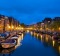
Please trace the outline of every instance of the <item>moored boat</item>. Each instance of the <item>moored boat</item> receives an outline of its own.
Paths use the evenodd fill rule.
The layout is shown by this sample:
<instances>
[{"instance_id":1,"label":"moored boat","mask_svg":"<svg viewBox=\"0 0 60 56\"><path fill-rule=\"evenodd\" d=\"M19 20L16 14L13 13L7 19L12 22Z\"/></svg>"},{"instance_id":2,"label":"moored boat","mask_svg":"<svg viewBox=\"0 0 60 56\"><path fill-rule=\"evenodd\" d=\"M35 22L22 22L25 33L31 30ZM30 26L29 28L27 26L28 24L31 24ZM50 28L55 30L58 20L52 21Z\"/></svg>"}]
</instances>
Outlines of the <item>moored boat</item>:
<instances>
[{"instance_id":1,"label":"moored boat","mask_svg":"<svg viewBox=\"0 0 60 56\"><path fill-rule=\"evenodd\" d=\"M15 46L16 44L16 40L12 39L9 39L1 43L2 48L11 48Z\"/></svg>"}]
</instances>

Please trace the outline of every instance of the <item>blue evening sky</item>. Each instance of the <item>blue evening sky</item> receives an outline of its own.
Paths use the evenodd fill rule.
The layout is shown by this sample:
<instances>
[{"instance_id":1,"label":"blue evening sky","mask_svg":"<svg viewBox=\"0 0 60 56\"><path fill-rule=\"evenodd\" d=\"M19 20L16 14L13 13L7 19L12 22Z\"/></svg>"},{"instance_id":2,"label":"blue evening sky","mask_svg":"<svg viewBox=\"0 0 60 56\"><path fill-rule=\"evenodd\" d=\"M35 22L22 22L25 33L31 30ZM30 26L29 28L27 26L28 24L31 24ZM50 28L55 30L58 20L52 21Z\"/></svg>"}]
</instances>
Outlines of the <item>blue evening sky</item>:
<instances>
[{"instance_id":1,"label":"blue evening sky","mask_svg":"<svg viewBox=\"0 0 60 56\"><path fill-rule=\"evenodd\" d=\"M22 23L28 24L32 24L43 20L45 17L49 17L53 18L57 16L60 16L60 0L0 0L0 14L2 14L8 16L12 16L18 20Z\"/></svg>"}]
</instances>

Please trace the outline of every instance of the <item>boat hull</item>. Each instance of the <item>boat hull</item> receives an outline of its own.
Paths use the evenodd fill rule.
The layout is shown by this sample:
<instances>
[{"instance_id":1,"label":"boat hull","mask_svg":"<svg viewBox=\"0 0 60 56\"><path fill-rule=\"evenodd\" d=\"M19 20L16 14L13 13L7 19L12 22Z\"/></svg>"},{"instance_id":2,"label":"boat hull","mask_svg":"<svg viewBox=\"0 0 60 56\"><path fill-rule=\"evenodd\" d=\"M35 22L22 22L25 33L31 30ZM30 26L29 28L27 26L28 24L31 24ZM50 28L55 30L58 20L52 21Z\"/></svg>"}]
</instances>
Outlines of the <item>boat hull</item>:
<instances>
[{"instance_id":1,"label":"boat hull","mask_svg":"<svg viewBox=\"0 0 60 56\"><path fill-rule=\"evenodd\" d=\"M15 44L5 43L3 43L1 44L2 48L11 48L15 46Z\"/></svg>"},{"instance_id":2,"label":"boat hull","mask_svg":"<svg viewBox=\"0 0 60 56\"><path fill-rule=\"evenodd\" d=\"M13 39L9 39L5 41L6 42L1 43L1 47L4 48L10 48L15 46L16 44L16 40Z\"/></svg>"}]
</instances>

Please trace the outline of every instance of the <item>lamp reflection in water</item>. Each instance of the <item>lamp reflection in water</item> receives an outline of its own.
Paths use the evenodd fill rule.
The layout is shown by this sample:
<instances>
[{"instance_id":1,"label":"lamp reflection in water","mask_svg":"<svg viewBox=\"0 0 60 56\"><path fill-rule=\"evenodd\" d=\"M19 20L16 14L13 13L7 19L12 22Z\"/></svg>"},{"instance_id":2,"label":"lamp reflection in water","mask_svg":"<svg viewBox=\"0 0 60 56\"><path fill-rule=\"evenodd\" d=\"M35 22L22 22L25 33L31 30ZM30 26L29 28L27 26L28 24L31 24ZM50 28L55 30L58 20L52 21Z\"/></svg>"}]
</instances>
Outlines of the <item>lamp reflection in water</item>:
<instances>
[{"instance_id":1,"label":"lamp reflection in water","mask_svg":"<svg viewBox=\"0 0 60 56\"><path fill-rule=\"evenodd\" d=\"M32 36L33 34L33 32L29 32L31 33Z\"/></svg>"},{"instance_id":2,"label":"lamp reflection in water","mask_svg":"<svg viewBox=\"0 0 60 56\"><path fill-rule=\"evenodd\" d=\"M41 41L41 43L45 44L43 45L47 44L47 46L52 46L54 49L55 47L55 49L59 54L60 56L60 46L56 40L54 40L54 36L52 36L45 34L41 34L33 32L31 32L31 36L32 35L37 38Z\"/></svg>"},{"instance_id":3,"label":"lamp reflection in water","mask_svg":"<svg viewBox=\"0 0 60 56\"><path fill-rule=\"evenodd\" d=\"M16 49L17 47L22 45L21 42L23 40L23 36L25 35L21 34L23 35L19 36L17 43L17 45L15 47Z\"/></svg>"},{"instance_id":4,"label":"lamp reflection in water","mask_svg":"<svg viewBox=\"0 0 60 56\"><path fill-rule=\"evenodd\" d=\"M42 42L42 35L40 35L41 39Z\"/></svg>"},{"instance_id":5,"label":"lamp reflection in water","mask_svg":"<svg viewBox=\"0 0 60 56\"><path fill-rule=\"evenodd\" d=\"M27 30L27 33L29 33L29 30Z\"/></svg>"},{"instance_id":6,"label":"lamp reflection in water","mask_svg":"<svg viewBox=\"0 0 60 56\"><path fill-rule=\"evenodd\" d=\"M55 44L55 41L54 40L52 42L54 48Z\"/></svg>"},{"instance_id":7,"label":"lamp reflection in water","mask_svg":"<svg viewBox=\"0 0 60 56\"><path fill-rule=\"evenodd\" d=\"M60 46L58 47L59 51L59 55L60 53Z\"/></svg>"},{"instance_id":8,"label":"lamp reflection in water","mask_svg":"<svg viewBox=\"0 0 60 56\"><path fill-rule=\"evenodd\" d=\"M48 40L49 36L47 34L46 36L46 42L48 42Z\"/></svg>"},{"instance_id":9,"label":"lamp reflection in water","mask_svg":"<svg viewBox=\"0 0 60 56\"><path fill-rule=\"evenodd\" d=\"M37 40L39 37L39 32L37 35Z\"/></svg>"},{"instance_id":10,"label":"lamp reflection in water","mask_svg":"<svg viewBox=\"0 0 60 56\"><path fill-rule=\"evenodd\" d=\"M36 36L36 33L34 31L34 36Z\"/></svg>"},{"instance_id":11,"label":"lamp reflection in water","mask_svg":"<svg viewBox=\"0 0 60 56\"><path fill-rule=\"evenodd\" d=\"M37 38L39 35L40 34L37 34Z\"/></svg>"}]
</instances>

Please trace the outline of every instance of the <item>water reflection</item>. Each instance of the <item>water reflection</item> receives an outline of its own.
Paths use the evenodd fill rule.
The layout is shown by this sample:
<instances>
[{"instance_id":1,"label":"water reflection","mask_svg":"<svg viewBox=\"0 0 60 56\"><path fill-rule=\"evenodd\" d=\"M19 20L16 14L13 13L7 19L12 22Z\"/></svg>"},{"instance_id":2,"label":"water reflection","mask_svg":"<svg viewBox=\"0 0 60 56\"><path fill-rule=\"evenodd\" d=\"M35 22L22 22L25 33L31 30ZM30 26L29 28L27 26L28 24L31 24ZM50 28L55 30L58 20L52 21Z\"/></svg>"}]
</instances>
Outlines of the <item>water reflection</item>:
<instances>
[{"instance_id":1,"label":"water reflection","mask_svg":"<svg viewBox=\"0 0 60 56\"><path fill-rule=\"evenodd\" d=\"M23 40L24 34L20 35L19 36L19 37L17 41L17 45L11 48L7 49L0 49L0 56L8 56L6 55L11 56L11 53L13 53L17 47L18 47L22 45L21 42Z\"/></svg>"},{"instance_id":2,"label":"water reflection","mask_svg":"<svg viewBox=\"0 0 60 56\"><path fill-rule=\"evenodd\" d=\"M38 34L34 32L26 33L25 35L23 34L22 35L19 35L19 38L17 42L17 45L14 47L9 49L0 49L0 56L45 56L46 55L46 56L57 56L56 54L58 54L58 56L60 55L60 45L58 44L58 42L52 39L51 36L48 35L47 34ZM25 37L23 38L23 37ZM28 32L28 31L27 31ZM30 33L31 33L31 34ZM23 40L23 41L22 41Z\"/></svg>"},{"instance_id":3,"label":"water reflection","mask_svg":"<svg viewBox=\"0 0 60 56\"><path fill-rule=\"evenodd\" d=\"M36 38L42 42L45 47L49 47L49 46L53 47L53 48L59 56L60 54L60 45L56 40L52 40L54 39L49 35L45 34L41 34L33 32L31 32L31 35L36 37Z\"/></svg>"},{"instance_id":4,"label":"water reflection","mask_svg":"<svg viewBox=\"0 0 60 56\"><path fill-rule=\"evenodd\" d=\"M6 54L7 53L8 54L14 51L15 49L15 47L8 49L0 49L0 53L2 54Z\"/></svg>"},{"instance_id":5,"label":"water reflection","mask_svg":"<svg viewBox=\"0 0 60 56\"><path fill-rule=\"evenodd\" d=\"M42 38L44 36L40 35L41 41L43 41Z\"/></svg>"},{"instance_id":6,"label":"water reflection","mask_svg":"<svg viewBox=\"0 0 60 56\"><path fill-rule=\"evenodd\" d=\"M52 42L54 48L55 44L55 41L54 40Z\"/></svg>"},{"instance_id":7,"label":"water reflection","mask_svg":"<svg viewBox=\"0 0 60 56\"><path fill-rule=\"evenodd\" d=\"M60 52L60 45L59 47L59 54Z\"/></svg>"},{"instance_id":8,"label":"water reflection","mask_svg":"<svg viewBox=\"0 0 60 56\"><path fill-rule=\"evenodd\" d=\"M20 35L19 36L19 37L17 41L17 45L15 47L16 49L17 47L22 45L21 41L23 40L24 34Z\"/></svg>"}]
</instances>

